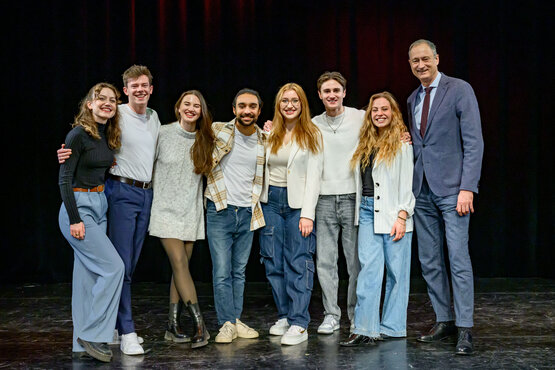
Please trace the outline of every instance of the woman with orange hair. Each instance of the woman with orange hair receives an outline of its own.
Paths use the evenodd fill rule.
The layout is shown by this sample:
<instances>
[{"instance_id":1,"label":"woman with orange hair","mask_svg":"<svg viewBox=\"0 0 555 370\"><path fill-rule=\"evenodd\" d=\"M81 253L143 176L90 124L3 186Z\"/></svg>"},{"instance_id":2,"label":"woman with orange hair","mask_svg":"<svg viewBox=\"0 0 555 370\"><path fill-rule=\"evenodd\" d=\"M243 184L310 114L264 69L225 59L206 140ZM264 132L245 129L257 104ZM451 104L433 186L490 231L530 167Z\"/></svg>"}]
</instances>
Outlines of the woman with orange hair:
<instances>
[{"instance_id":1,"label":"woman with orange hair","mask_svg":"<svg viewBox=\"0 0 555 370\"><path fill-rule=\"evenodd\" d=\"M266 223L260 234L261 260L264 264L278 310L279 319L270 329L270 335L282 335L281 343L288 345L298 344L308 339L307 327L310 320L308 309L313 285L315 240L314 220L320 185L320 180L323 164L321 133L311 120L310 112L305 92L298 84L289 83L280 88L276 96L272 130L268 138L266 153L266 165L264 173L264 185L261 196L262 207Z\"/></svg>"},{"instance_id":2,"label":"woman with orange hair","mask_svg":"<svg viewBox=\"0 0 555 370\"><path fill-rule=\"evenodd\" d=\"M415 202L412 190L413 162L413 151L411 146L400 139L406 130L398 104L393 96L387 91L371 96L360 133L359 143L351 161L357 185L355 222L359 224L358 237L358 254L361 267L357 282L357 303L355 308L354 329L349 339L339 344L346 346L355 346L365 344L375 344L376 340L391 337L405 337L410 274L411 243L413 227L412 218ZM380 321L380 297L385 263L386 270L386 285L382 316Z\"/></svg>"}]
</instances>

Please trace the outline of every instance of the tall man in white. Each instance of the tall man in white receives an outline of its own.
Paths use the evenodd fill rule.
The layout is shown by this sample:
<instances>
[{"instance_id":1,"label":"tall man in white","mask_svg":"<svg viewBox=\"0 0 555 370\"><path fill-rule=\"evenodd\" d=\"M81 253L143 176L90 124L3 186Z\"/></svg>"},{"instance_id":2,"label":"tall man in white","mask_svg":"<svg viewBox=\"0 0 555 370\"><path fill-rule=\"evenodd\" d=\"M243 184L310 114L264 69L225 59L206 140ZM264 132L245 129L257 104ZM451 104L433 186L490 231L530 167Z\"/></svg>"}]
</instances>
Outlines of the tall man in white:
<instances>
[{"instance_id":1,"label":"tall man in white","mask_svg":"<svg viewBox=\"0 0 555 370\"><path fill-rule=\"evenodd\" d=\"M357 251L357 238L358 228L355 224L355 207L356 189L354 173L351 169L350 162L358 143L359 133L362 127L365 111L343 106L343 100L346 95L346 79L338 72L326 72L319 77L317 82L318 94L325 107L325 112L313 118L313 122L318 126L322 133L324 145L324 165L319 198L316 209L317 274L322 290L325 317L318 329L319 334L331 334L340 328L341 311L337 303L338 287L338 238L341 230L341 240L349 277L347 300L347 312L352 329L356 302L356 281L360 268Z\"/></svg>"}]
</instances>

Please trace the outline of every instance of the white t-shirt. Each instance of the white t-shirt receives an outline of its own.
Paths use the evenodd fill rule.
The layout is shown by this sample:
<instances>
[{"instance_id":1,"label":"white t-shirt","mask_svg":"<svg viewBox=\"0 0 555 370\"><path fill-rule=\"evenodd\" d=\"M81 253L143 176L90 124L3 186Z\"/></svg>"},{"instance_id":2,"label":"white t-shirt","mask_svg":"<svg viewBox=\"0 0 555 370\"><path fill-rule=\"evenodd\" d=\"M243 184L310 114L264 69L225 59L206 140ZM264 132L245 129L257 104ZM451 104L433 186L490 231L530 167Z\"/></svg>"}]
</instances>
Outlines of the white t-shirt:
<instances>
[{"instance_id":1,"label":"white t-shirt","mask_svg":"<svg viewBox=\"0 0 555 370\"><path fill-rule=\"evenodd\" d=\"M231 151L223 157L220 163L222 170L227 193L227 204L242 207L251 207L253 183L256 174L257 152L257 146L258 138L256 132L249 136L244 135L235 127L234 138L234 143Z\"/></svg>"},{"instance_id":2,"label":"white t-shirt","mask_svg":"<svg viewBox=\"0 0 555 370\"><path fill-rule=\"evenodd\" d=\"M355 193L356 189L354 174L351 168L350 162L358 144L360 130L364 119L365 111L349 107L344 107L344 112L336 117L328 117L325 112L313 118L313 121L322 132L324 148L323 152L324 160L323 172L320 190L320 195L337 195Z\"/></svg>"},{"instance_id":3,"label":"white t-shirt","mask_svg":"<svg viewBox=\"0 0 555 370\"><path fill-rule=\"evenodd\" d=\"M157 142L160 126L160 122L157 113L153 109L147 108L146 113L141 115L136 113L126 104L118 105L120 116L121 138L122 144L119 150L115 152L116 166L110 169L111 174L145 182L151 182Z\"/></svg>"}]
</instances>

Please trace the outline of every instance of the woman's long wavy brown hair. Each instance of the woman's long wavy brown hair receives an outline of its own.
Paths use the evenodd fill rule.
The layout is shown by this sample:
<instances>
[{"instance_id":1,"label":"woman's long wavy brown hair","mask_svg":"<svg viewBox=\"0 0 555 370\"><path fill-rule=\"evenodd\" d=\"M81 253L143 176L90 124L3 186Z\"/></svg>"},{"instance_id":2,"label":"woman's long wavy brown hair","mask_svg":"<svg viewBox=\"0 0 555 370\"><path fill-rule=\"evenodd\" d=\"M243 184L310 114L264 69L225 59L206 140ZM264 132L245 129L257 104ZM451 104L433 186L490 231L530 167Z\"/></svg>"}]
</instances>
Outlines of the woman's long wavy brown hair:
<instances>
[{"instance_id":1,"label":"woman's long wavy brown hair","mask_svg":"<svg viewBox=\"0 0 555 370\"><path fill-rule=\"evenodd\" d=\"M271 153L276 154L278 150L281 146L286 132L285 120L280 111L280 104L285 92L291 90L295 91L299 98L300 102L301 111L298 122L294 129L292 139L294 139L299 147L303 149L307 149L317 154L322 148L321 133L317 126L312 122L307 98L305 93L301 86L295 83L288 83L281 87L277 94L275 99L273 123L273 127L268 140L271 149Z\"/></svg>"},{"instance_id":2,"label":"woman's long wavy brown hair","mask_svg":"<svg viewBox=\"0 0 555 370\"><path fill-rule=\"evenodd\" d=\"M406 129L398 103L391 93L385 91L371 96L365 115L363 126L361 127L358 147L353 155L351 162L351 167L354 168L360 160L363 169L372 165L370 162L370 155L374 154L374 162L383 161L389 165L402 146L401 139L401 135ZM372 122L371 114L374 101L380 98L384 98L390 103L392 115L391 123L385 127L382 134L380 135L377 128Z\"/></svg>"},{"instance_id":3,"label":"woman's long wavy brown hair","mask_svg":"<svg viewBox=\"0 0 555 370\"><path fill-rule=\"evenodd\" d=\"M118 106L121 102L120 99L121 95L117 88L111 84L103 82L94 85L80 103L79 113L75 117L72 126L73 127L81 126L89 135L98 140L101 138L98 132L98 128L93 116L92 111L88 106L88 103L97 99L102 89L107 88L113 91L116 97L116 110L115 115L106 122L106 134L108 145L113 150L121 148L121 131L119 123L120 116Z\"/></svg>"},{"instance_id":4,"label":"woman's long wavy brown hair","mask_svg":"<svg viewBox=\"0 0 555 370\"><path fill-rule=\"evenodd\" d=\"M197 90L188 90L181 94L181 95L174 107L176 116L179 122L181 120L179 108L184 98L188 95L194 95L199 99L201 106L201 113L199 118L196 122L196 134L195 141L191 149L190 155L194 165L194 172L197 174L208 175L212 169L212 154L215 143L215 136L212 129L212 117L209 111L205 100L202 94Z\"/></svg>"}]
</instances>

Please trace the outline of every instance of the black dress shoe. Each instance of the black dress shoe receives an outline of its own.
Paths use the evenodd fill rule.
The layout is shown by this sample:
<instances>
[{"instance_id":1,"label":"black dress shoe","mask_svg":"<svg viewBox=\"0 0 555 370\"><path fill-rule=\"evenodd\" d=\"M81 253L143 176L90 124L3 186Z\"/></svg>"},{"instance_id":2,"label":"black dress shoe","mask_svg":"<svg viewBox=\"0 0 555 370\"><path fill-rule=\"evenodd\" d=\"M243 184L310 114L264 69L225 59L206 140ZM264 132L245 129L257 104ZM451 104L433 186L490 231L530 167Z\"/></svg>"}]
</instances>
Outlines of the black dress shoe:
<instances>
[{"instance_id":1,"label":"black dress shoe","mask_svg":"<svg viewBox=\"0 0 555 370\"><path fill-rule=\"evenodd\" d=\"M470 328L466 328L460 327L458 330L458 339L455 353L461 355L468 355L472 354L473 350L472 335Z\"/></svg>"},{"instance_id":2,"label":"black dress shoe","mask_svg":"<svg viewBox=\"0 0 555 370\"><path fill-rule=\"evenodd\" d=\"M375 345L375 339L369 337L364 335L356 334L351 334L347 341L340 342L340 346L351 347L363 345Z\"/></svg>"},{"instance_id":3,"label":"black dress shoe","mask_svg":"<svg viewBox=\"0 0 555 370\"><path fill-rule=\"evenodd\" d=\"M427 342L427 343L441 340L449 337L455 335L457 331L457 328L452 320L447 322L437 322L428 333L417 338L417 341L423 342Z\"/></svg>"},{"instance_id":4,"label":"black dress shoe","mask_svg":"<svg viewBox=\"0 0 555 370\"><path fill-rule=\"evenodd\" d=\"M86 341L78 337L77 341L85 350L88 355L100 361L105 362L110 362L112 358L112 352L108 344L104 343L92 342Z\"/></svg>"},{"instance_id":5,"label":"black dress shoe","mask_svg":"<svg viewBox=\"0 0 555 370\"><path fill-rule=\"evenodd\" d=\"M398 340L407 338L405 336L401 337L394 337L383 333L379 335L381 336L376 339L382 341L391 340Z\"/></svg>"}]
</instances>

